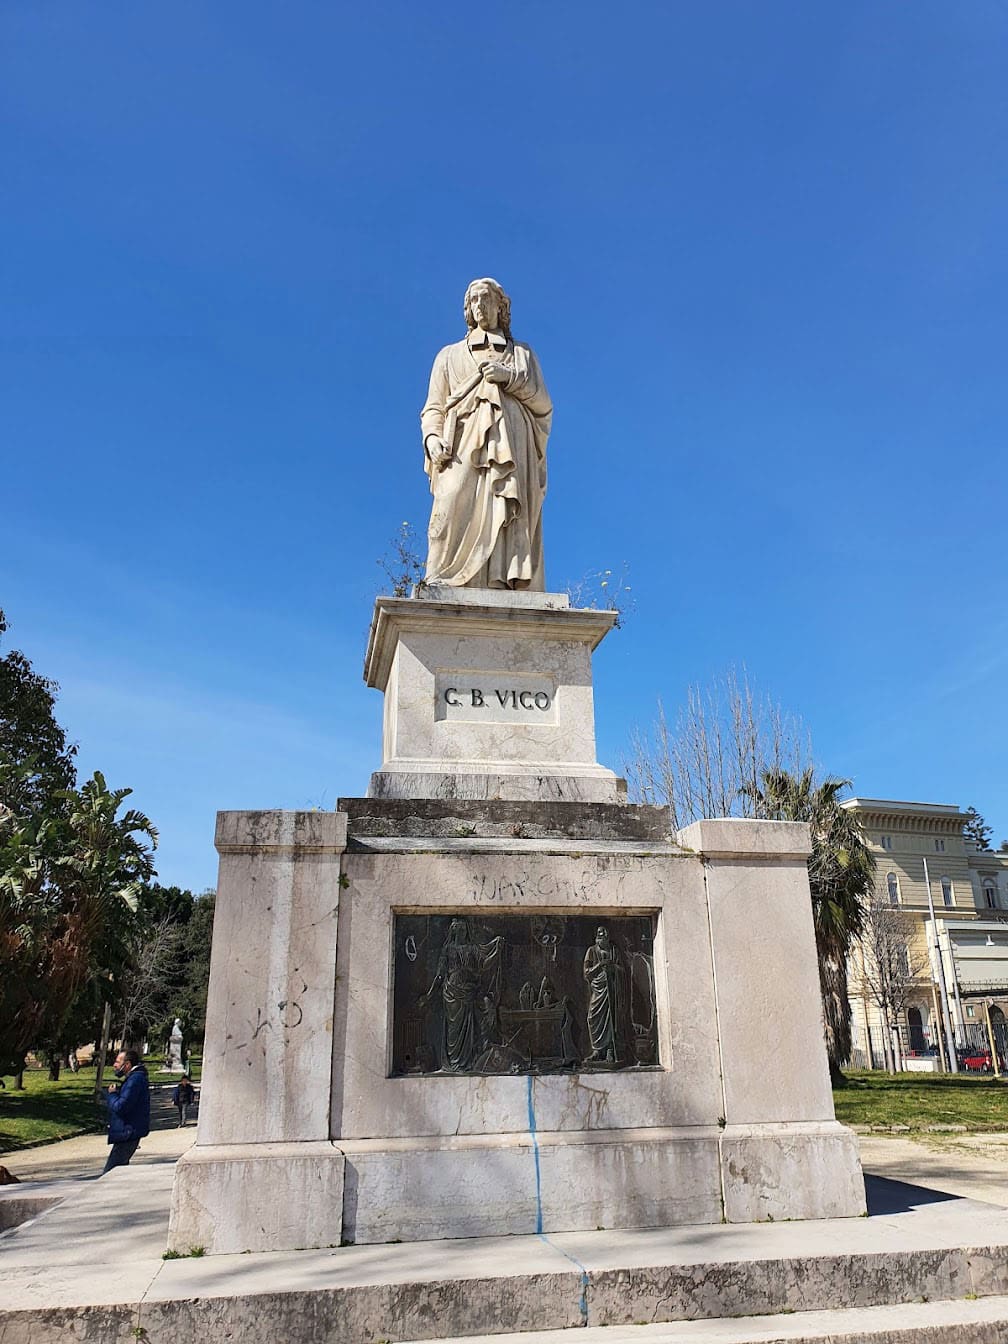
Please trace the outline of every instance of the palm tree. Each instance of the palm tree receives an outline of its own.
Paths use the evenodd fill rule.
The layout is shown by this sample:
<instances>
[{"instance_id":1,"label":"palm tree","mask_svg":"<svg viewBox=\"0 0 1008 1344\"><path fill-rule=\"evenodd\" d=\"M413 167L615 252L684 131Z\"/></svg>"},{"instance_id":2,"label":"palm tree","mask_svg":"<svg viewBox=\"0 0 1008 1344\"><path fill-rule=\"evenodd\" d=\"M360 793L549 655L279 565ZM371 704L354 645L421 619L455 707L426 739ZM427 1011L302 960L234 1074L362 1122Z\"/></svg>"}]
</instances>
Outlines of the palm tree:
<instances>
[{"instance_id":1,"label":"palm tree","mask_svg":"<svg viewBox=\"0 0 1008 1344\"><path fill-rule=\"evenodd\" d=\"M862 930L864 903L872 897L876 863L854 814L840 805L839 796L851 781L828 777L817 785L811 767L796 774L777 768L763 770L758 784L747 789L758 818L808 822L813 846L808 865L823 1007L824 1031L833 1082L843 1081L842 1066L851 1052L851 1014L847 988L847 962L852 942Z\"/></svg>"},{"instance_id":2,"label":"palm tree","mask_svg":"<svg viewBox=\"0 0 1008 1344\"><path fill-rule=\"evenodd\" d=\"M18 818L12 810L0 804L0 1075L22 1070L26 1051L36 1043L54 989L46 976L43 961L58 911L58 898L49 881L49 859L53 846L53 825L48 819L34 825L31 819ZM0 784L4 779L5 763L0 759Z\"/></svg>"},{"instance_id":3,"label":"palm tree","mask_svg":"<svg viewBox=\"0 0 1008 1344\"><path fill-rule=\"evenodd\" d=\"M65 850L54 862L57 880L66 898L62 936L53 951L62 975L73 983L75 992L88 978L114 976L130 962L128 916L136 911L138 893L154 873L153 856L159 834L146 814L132 808L118 816L120 806L133 790L126 788L109 790L100 770L78 790L69 792Z\"/></svg>"},{"instance_id":4,"label":"palm tree","mask_svg":"<svg viewBox=\"0 0 1008 1344\"><path fill-rule=\"evenodd\" d=\"M109 790L99 771L78 790L64 790L53 798L49 816L18 818L8 808L0 813L0 968L4 993L0 994L0 1067L24 1057L25 1050L60 1043L66 1021L84 991L100 999L129 967L132 952L129 934L140 888L153 874L152 852L158 835L150 820L138 810L118 811L130 789Z\"/></svg>"}]
</instances>

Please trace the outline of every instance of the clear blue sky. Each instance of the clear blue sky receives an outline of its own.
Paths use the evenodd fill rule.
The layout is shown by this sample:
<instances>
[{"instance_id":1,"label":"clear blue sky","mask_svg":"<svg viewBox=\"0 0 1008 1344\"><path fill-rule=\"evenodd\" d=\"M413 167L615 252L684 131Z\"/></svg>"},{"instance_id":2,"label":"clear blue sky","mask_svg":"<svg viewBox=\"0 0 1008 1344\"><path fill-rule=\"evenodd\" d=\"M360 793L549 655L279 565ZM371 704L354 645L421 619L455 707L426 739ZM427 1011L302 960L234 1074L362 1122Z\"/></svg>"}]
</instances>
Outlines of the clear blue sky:
<instances>
[{"instance_id":1,"label":"clear blue sky","mask_svg":"<svg viewBox=\"0 0 1008 1344\"><path fill-rule=\"evenodd\" d=\"M429 506L416 420L434 351L461 335L460 297L472 276L493 274L512 292L514 332L538 350L556 406L545 529L548 586L560 589L590 570L628 564L638 610L595 658L600 760L618 768L630 730L734 662L809 724L820 764L868 795L976 805L1008 837L1008 561L1005 370L1008 246L1008 7L1000 0L843 3L457 4L220 1L135 5L6 0L0 15L1 602L12 623L11 642L62 685L58 716L80 746L80 770L101 769L159 824L161 879L199 888L215 881L215 809L326 805L363 790L380 760L380 695L363 687L361 669L380 555L403 519L424 530Z\"/></svg>"}]
</instances>

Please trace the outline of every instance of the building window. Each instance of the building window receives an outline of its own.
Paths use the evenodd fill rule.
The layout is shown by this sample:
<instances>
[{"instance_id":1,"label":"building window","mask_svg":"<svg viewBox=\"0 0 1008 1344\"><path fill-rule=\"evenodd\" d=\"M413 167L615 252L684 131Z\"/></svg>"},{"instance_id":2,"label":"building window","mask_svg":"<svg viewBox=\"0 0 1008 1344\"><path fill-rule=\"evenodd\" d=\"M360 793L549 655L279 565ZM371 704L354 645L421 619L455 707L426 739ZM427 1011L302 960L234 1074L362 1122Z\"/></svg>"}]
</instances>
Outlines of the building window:
<instances>
[{"instance_id":1,"label":"building window","mask_svg":"<svg viewBox=\"0 0 1008 1344\"><path fill-rule=\"evenodd\" d=\"M899 904L899 888L897 876L894 872L888 872L886 879L887 889L889 904L894 906Z\"/></svg>"},{"instance_id":2,"label":"building window","mask_svg":"<svg viewBox=\"0 0 1008 1344\"><path fill-rule=\"evenodd\" d=\"M997 891L995 882L991 879L986 879L983 884L984 895L986 907L992 909L997 909Z\"/></svg>"},{"instance_id":3,"label":"building window","mask_svg":"<svg viewBox=\"0 0 1008 1344\"><path fill-rule=\"evenodd\" d=\"M945 906L954 906L954 893L952 881L949 877L942 877L941 882L941 886L943 902Z\"/></svg>"},{"instance_id":4,"label":"building window","mask_svg":"<svg viewBox=\"0 0 1008 1344\"><path fill-rule=\"evenodd\" d=\"M892 837L889 835L882 835L880 838L880 844L883 849L890 850L892 849Z\"/></svg>"},{"instance_id":5,"label":"building window","mask_svg":"<svg viewBox=\"0 0 1008 1344\"><path fill-rule=\"evenodd\" d=\"M941 853L945 853L945 843L944 839L934 839L935 852Z\"/></svg>"}]
</instances>

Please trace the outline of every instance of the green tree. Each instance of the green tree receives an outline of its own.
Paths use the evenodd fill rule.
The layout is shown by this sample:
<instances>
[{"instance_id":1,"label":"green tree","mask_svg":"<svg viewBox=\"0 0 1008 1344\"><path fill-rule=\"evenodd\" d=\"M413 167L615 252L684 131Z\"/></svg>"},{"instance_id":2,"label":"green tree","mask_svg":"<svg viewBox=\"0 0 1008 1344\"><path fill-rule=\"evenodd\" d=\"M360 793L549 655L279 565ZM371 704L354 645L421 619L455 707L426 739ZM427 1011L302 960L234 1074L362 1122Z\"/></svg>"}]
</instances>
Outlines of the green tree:
<instances>
[{"instance_id":1,"label":"green tree","mask_svg":"<svg viewBox=\"0 0 1008 1344\"><path fill-rule=\"evenodd\" d=\"M201 1040L204 1035L206 1002L214 905L213 890L197 896L190 890L176 886L165 887L155 882L144 885L138 896L131 934L130 963L117 989L121 991L113 1005L113 1020L118 1023L123 1035L134 1041L145 1036L158 1044L167 1038L175 1016L180 1016L187 1042Z\"/></svg>"},{"instance_id":2,"label":"green tree","mask_svg":"<svg viewBox=\"0 0 1008 1344\"><path fill-rule=\"evenodd\" d=\"M34 671L30 662L21 651L11 650L0 659L0 758L16 768L5 775L0 786L0 808L7 808L19 815L42 811L51 806L57 793L72 788L75 781L74 757L77 747L67 744L65 733L53 716L57 685ZM4 612L0 609L0 637L8 628Z\"/></svg>"},{"instance_id":3,"label":"green tree","mask_svg":"<svg viewBox=\"0 0 1008 1344\"><path fill-rule=\"evenodd\" d=\"M185 927L182 942L182 969L177 1008L190 1041L202 1040L204 1036L212 934L215 908L215 891L209 890L195 898L191 917Z\"/></svg>"},{"instance_id":4,"label":"green tree","mask_svg":"<svg viewBox=\"0 0 1008 1344\"><path fill-rule=\"evenodd\" d=\"M35 672L25 654L13 649L0 658L0 1072L20 1071L26 1051L43 1038L49 1002L58 1016L65 1006L58 985L50 985L51 953L58 930L61 902L54 864L63 847L68 793L75 781L74 753L54 715L56 684ZM0 637L8 630L5 614L0 610Z\"/></svg>"},{"instance_id":5,"label":"green tree","mask_svg":"<svg viewBox=\"0 0 1008 1344\"><path fill-rule=\"evenodd\" d=\"M751 795L756 816L768 819L809 823L813 848L808 865L823 1006L824 1028L832 1080L842 1081L842 1067L851 1052L851 1014L847 986L847 964L852 944L862 931L865 905L871 901L876 864L855 814L840 806L840 795L851 781L829 777L816 784L812 768L795 773L780 769L765 770Z\"/></svg>"},{"instance_id":6,"label":"green tree","mask_svg":"<svg viewBox=\"0 0 1008 1344\"><path fill-rule=\"evenodd\" d=\"M138 912L144 921L154 924L166 919L176 925L185 926L191 919L196 899L192 891L176 886L163 886L156 881L144 885L138 896Z\"/></svg>"},{"instance_id":7,"label":"green tree","mask_svg":"<svg viewBox=\"0 0 1008 1344\"><path fill-rule=\"evenodd\" d=\"M75 786L74 753L54 715L56 683L37 674L24 654L14 649L0 658L0 1071L18 1071L29 1048L46 1054L55 1070L69 1047L77 1045L87 1017L92 1029L105 1001L115 1000L135 959L137 894L153 874L152 853L158 839L149 818L137 810L121 810L130 789L110 790L99 771L78 790ZM0 611L0 636L8 630L5 615Z\"/></svg>"},{"instance_id":8,"label":"green tree","mask_svg":"<svg viewBox=\"0 0 1008 1344\"><path fill-rule=\"evenodd\" d=\"M136 810L119 811L130 789L109 790L99 771L78 790L64 791L55 815L18 817L8 808L0 817L0 981L4 1011L0 1018L0 1071L18 1070L28 1049L38 1047L58 1056L66 1044L66 1029L82 994L101 1004L105 996L115 999L131 963L131 937L137 893L153 873L152 852L158 837L148 817ZM0 785L14 768L8 761L0 769Z\"/></svg>"},{"instance_id":9,"label":"green tree","mask_svg":"<svg viewBox=\"0 0 1008 1344\"><path fill-rule=\"evenodd\" d=\"M963 826L963 834L964 838L975 843L979 851L990 851L991 847L990 841L993 834L993 828L986 823L982 816L972 804L967 810L967 818Z\"/></svg>"},{"instance_id":10,"label":"green tree","mask_svg":"<svg viewBox=\"0 0 1008 1344\"><path fill-rule=\"evenodd\" d=\"M40 1038L49 1002L61 1011L59 987L49 982L49 954L58 927L60 896L53 880L53 861L61 846L55 822L18 817L9 809L0 810L0 1074L16 1073L21 1070L26 1052ZM5 787L11 774L23 774L8 761L0 761L0 787Z\"/></svg>"},{"instance_id":11,"label":"green tree","mask_svg":"<svg viewBox=\"0 0 1008 1344\"><path fill-rule=\"evenodd\" d=\"M66 851L57 859L59 880L65 896L68 934L68 961L72 962L76 989L92 974L113 980L129 966L129 936L141 889L154 873L153 853L158 841L157 831L147 816L134 808L119 813L124 800L133 792L128 788L109 790L102 772L96 770L92 778L69 796Z\"/></svg>"}]
</instances>

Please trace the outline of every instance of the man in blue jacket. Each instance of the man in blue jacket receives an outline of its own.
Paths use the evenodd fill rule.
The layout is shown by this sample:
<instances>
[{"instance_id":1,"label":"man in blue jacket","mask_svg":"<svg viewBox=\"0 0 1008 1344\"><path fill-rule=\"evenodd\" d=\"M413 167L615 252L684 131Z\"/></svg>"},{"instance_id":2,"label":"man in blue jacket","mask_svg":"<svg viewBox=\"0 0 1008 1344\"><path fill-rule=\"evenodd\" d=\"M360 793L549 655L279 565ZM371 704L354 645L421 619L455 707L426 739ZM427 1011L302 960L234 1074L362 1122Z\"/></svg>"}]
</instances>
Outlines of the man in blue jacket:
<instances>
[{"instance_id":1,"label":"man in blue jacket","mask_svg":"<svg viewBox=\"0 0 1008 1344\"><path fill-rule=\"evenodd\" d=\"M111 1146L103 1175L115 1167L129 1163L140 1142L150 1131L150 1099L147 1073L138 1051L130 1049L118 1052L114 1065L115 1076L123 1082L109 1086L107 1100L109 1112L108 1142Z\"/></svg>"}]
</instances>

